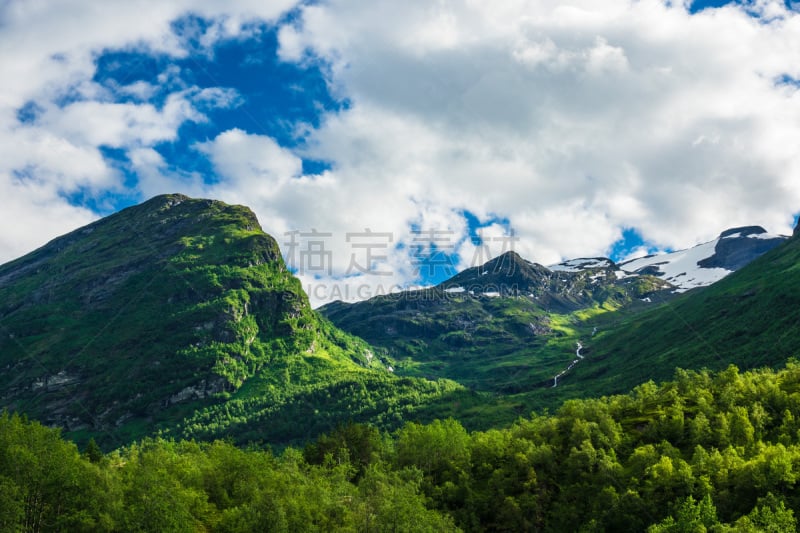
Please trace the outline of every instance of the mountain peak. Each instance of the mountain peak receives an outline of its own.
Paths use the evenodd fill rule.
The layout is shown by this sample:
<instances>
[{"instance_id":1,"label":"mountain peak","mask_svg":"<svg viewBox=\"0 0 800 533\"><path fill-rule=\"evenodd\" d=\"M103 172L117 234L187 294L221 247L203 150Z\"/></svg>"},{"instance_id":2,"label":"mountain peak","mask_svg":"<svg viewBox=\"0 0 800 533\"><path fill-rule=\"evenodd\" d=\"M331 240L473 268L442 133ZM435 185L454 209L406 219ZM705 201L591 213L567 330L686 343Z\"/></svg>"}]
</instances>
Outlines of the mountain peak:
<instances>
[{"instance_id":1,"label":"mountain peak","mask_svg":"<svg viewBox=\"0 0 800 533\"><path fill-rule=\"evenodd\" d=\"M702 268L719 268L730 271L738 270L756 258L783 242L785 237L769 234L762 226L748 226L744 227L732 228L721 233L714 247L714 254L697 262L698 266Z\"/></svg>"},{"instance_id":2,"label":"mountain peak","mask_svg":"<svg viewBox=\"0 0 800 533\"><path fill-rule=\"evenodd\" d=\"M155 196L139 205L142 207L151 206L162 205L166 207L170 207L191 199L190 197L180 193L168 193Z\"/></svg>"},{"instance_id":3,"label":"mountain peak","mask_svg":"<svg viewBox=\"0 0 800 533\"><path fill-rule=\"evenodd\" d=\"M616 269L616 264L611 259L604 257L594 257L590 258L579 258L567 260L557 264L551 265L547 268L554 272L580 272L585 270L606 269Z\"/></svg>"},{"instance_id":4,"label":"mountain peak","mask_svg":"<svg viewBox=\"0 0 800 533\"><path fill-rule=\"evenodd\" d=\"M539 286L549 277L550 273L545 267L527 261L514 251L508 251L488 261L482 265L470 268L458 274L440 285L443 289L451 289L459 287L466 288L477 293L505 293L511 290L515 292L520 290L527 291L532 286Z\"/></svg>"},{"instance_id":5,"label":"mountain peak","mask_svg":"<svg viewBox=\"0 0 800 533\"><path fill-rule=\"evenodd\" d=\"M640 274L645 273L654 275L675 285L680 292L698 287L707 286L721 279L730 273L739 269L758 257L785 241L785 236L769 234L762 226L742 226L728 229L722 232L718 238L691 248L660 255L653 255L626 261L620 265L623 271Z\"/></svg>"},{"instance_id":6,"label":"mountain peak","mask_svg":"<svg viewBox=\"0 0 800 533\"><path fill-rule=\"evenodd\" d=\"M524 259L516 252L512 250L513 251L508 251L490 260L480 267L479 268L497 273L511 270L515 270L517 266L530 265L530 263Z\"/></svg>"},{"instance_id":7,"label":"mountain peak","mask_svg":"<svg viewBox=\"0 0 800 533\"><path fill-rule=\"evenodd\" d=\"M229 204L218 200L198 198L194 198L178 193L170 193L156 196L140 204L124 209L111 217L122 216L135 217L140 214L150 218L164 218L171 222L182 220L190 224L196 223L208 219L220 219L249 231L263 231L254 212L248 206Z\"/></svg>"}]
</instances>

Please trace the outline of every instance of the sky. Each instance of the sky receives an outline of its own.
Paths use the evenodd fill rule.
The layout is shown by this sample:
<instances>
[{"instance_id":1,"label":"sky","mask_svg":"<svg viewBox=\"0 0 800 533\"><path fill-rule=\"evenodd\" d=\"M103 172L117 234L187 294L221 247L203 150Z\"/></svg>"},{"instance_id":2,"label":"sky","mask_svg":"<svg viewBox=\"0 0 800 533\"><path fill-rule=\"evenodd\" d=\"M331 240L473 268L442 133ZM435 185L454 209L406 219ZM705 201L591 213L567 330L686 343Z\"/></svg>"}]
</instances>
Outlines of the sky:
<instances>
[{"instance_id":1,"label":"sky","mask_svg":"<svg viewBox=\"0 0 800 533\"><path fill-rule=\"evenodd\" d=\"M338 0L297 2L290 0L5 0L0 7L0 262L8 261L82 225L161 193L178 193L247 205L255 211L264 230L273 235L316 306L338 299L352 301L405 288L432 284L511 249L542 265L577 257L609 256L615 259L694 246L733 226L762 224L770 233L791 234L800 206L800 4L770 0L688 2L657 0L507 0L499 3L470 0Z\"/></svg>"}]
</instances>

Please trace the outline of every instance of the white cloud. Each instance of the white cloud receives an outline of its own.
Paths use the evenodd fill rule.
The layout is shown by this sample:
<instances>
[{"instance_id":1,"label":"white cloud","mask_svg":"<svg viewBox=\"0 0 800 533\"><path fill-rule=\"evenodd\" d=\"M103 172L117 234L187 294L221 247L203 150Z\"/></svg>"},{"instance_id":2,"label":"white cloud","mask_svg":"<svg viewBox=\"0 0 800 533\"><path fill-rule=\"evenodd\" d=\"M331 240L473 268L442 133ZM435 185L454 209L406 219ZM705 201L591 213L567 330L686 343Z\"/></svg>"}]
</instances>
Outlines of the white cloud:
<instances>
[{"instance_id":1,"label":"white cloud","mask_svg":"<svg viewBox=\"0 0 800 533\"><path fill-rule=\"evenodd\" d=\"M276 195L288 180L301 178L302 170L302 162L300 158L278 145L276 141L268 137L250 134L238 129L234 129L221 133L214 141L200 144L197 149L209 157L219 176L225 180L225 187L247 192L255 197L266 198Z\"/></svg>"},{"instance_id":2,"label":"white cloud","mask_svg":"<svg viewBox=\"0 0 800 533\"><path fill-rule=\"evenodd\" d=\"M355 179L349 180L329 171L313 176L302 175L302 161L290 151L279 146L274 139L234 129L222 133L212 140L197 146L197 150L209 156L221 180L217 183L202 186L200 195L218 198L228 202L247 205L254 209L265 230L277 239L290 265L295 269L315 304L327 303L331 298L356 299L360 295L386 293L416 277L408 249L396 249L397 242L411 240L409 222L421 212L411 199L394 191L367 169ZM463 226L463 219L441 212L435 226L445 218ZM427 217L434 216L434 210L424 210Z\"/></svg>"},{"instance_id":3,"label":"white cloud","mask_svg":"<svg viewBox=\"0 0 800 533\"><path fill-rule=\"evenodd\" d=\"M632 250L617 262L622 263L650 255L650 252L646 246L638 246Z\"/></svg>"},{"instance_id":4,"label":"white cloud","mask_svg":"<svg viewBox=\"0 0 800 533\"><path fill-rule=\"evenodd\" d=\"M793 148L800 140L800 99L796 87L777 87L773 81L785 72L797 77L800 48L800 16L774 3L757 8L769 13L769 21L753 18L736 5L691 16L682 6L670 7L659 1L573 1L568 5L552 1L504 2L502 6L464 1L432 6L430 2L361 2L336 0L304 8L300 21L280 32L286 60L319 56L330 63L331 84L354 102L351 108L330 117L313 136L312 153L336 161L335 177L345 185L369 168L371 178L394 188L404 183L396 202L423 196L440 210L469 208L480 214L496 213L509 218L530 258L545 262L569 256L600 254L620 237L622 227L636 227L646 239L659 246L684 247L714 237L723 227L754 222L785 233L800 202L800 182L796 179L800 155Z\"/></svg>"},{"instance_id":5,"label":"white cloud","mask_svg":"<svg viewBox=\"0 0 800 533\"><path fill-rule=\"evenodd\" d=\"M161 141L176 139L178 126L187 120L202 121L203 117L182 95L172 94L161 110L150 104L112 103L92 101L79 101L60 108L53 107L43 116L40 122L42 127L62 137L74 140L86 145L95 146L105 145L113 147L121 147L135 145L152 145Z\"/></svg>"},{"instance_id":6,"label":"white cloud","mask_svg":"<svg viewBox=\"0 0 800 533\"><path fill-rule=\"evenodd\" d=\"M0 227L5 229L0 233L0 249L4 253L2 259L10 260L30 251L32 247L44 243L51 238L68 232L97 218L95 214L86 209L67 205L60 201L55 191L45 182L12 182L0 179L0 197L7 199L0 210Z\"/></svg>"},{"instance_id":7,"label":"white cloud","mask_svg":"<svg viewBox=\"0 0 800 533\"><path fill-rule=\"evenodd\" d=\"M649 244L680 249L707 240L733 225L760 224L774 232L790 232L791 214L800 208L800 94L796 86L774 83L783 74L800 79L800 16L774 1L756 1L690 15L683 5L655 0L571 0L451 1L330 0L302 6L299 17L281 27L279 56L285 61L324 66L331 91L351 103L345 109L325 115L319 127L297 125L307 133L303 148L288 150L272 138L233 127L195 146L198 157L208 157L217 173L214 180L169 166L152 146L175 138L185 121L203 121L205 108L238 106L236 91L188 87L174 69L163 72L159 87L142 82L120 87L104 87L92 82L97 52L106 49L152 50L176 56L213 53L213 44L223 38L248 35L247 20L274 20L294 4L289 1L133 0L126 2L66 0L61 2L11 1L0 12L0 190L25 213L40 208L57 209L71 225L92 214L69 206L62 196L80 190L106 190L121 186L121 177L102 159L99 144L126 149L143 195L179 191L253 206L265 228L283 243L293 230L327 232L333 265L330 278L302 277L308 283L366 284L372 290L414 279L408 247L391 248L377 265L393 275L346 278L354 249L346 234L369 230L391 233L394 243L412 240L411 225L453 232L462 267L477 253L460 213L467 209L483 220L507 219L519 238L514 247L526 258L548 264L566 257L601 255L620 237L622 228L635 228ZM195 45L173 34L169 23L188 11L213 20L207 28L197 28ZM301 156L332 162L332 168L318 175L303 175ZM15 111L31 100L42 107L34 123L20 124ZM42 239L62 232L56 218L42 219L36 233ZM165 86L174 92L163 107L155 107L146 100ZM8 238L0 243L0 260L20 251ZM68 93L82 95L80 100L61 107L53 103ZM134 102L116 103L114 93L134 96ZM32 234L20 235L18 242L41 243ZM491 230L501 237L508 228L496 224Z\"/></svg>"},{"instance_id":8,"label":"white cloud","mask_svg":"<svg viewBox=\"0 0 800 533\"><path fill-rule=\"evenodd\" d=\"M458 270L462 271L468 268L480 266L495 257L511 251L519 253L527 252L519 249L518 238L514 230L499 223L492 223L476 230L477 243L471 238L466 239L459 248L459 257Z\"/></svg>"}]
</instances>

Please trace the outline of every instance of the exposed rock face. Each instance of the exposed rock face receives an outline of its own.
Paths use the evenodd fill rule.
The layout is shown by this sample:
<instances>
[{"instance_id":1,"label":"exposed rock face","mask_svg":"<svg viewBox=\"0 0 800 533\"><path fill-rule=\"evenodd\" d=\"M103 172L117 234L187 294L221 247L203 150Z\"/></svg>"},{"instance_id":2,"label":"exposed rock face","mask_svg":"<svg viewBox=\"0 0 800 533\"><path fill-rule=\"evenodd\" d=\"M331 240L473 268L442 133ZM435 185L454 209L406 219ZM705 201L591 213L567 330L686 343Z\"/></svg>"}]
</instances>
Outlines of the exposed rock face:
<instances>
[{"instance_id":1,"label":"exposed rock face","mask_svg":"<svg viewBox=\"0 0 800 533\"><path fill-rule=\"evenodd\" d=\"M719 236L720 240L721 239L728 237L736 236L741 237L746 237L752 235L758 235L767 233L763 227L759 226L746 226L742 227L731 228L722 232Z\"/></svg>"},{"instance_id":2,"label":"exposed rock face","mask_svg":"<svg viewBox=\"0 0 800 533\"><path fill-rule=\"evenodd\" d=\"M170 396L169 400L165 402L165 406L195 399L203 399L226 390L226 382L223 378L215 377L207 380L203 379L196 385L187 386L177 393Z\"/></svg>"},{"instance_id":3,"label":"exposed rock face","mask_svg":"<svg viewBox=\"0 0 800 533\"><path fill-rule=\"evenodd\" d=\"M491 260L481 266L468 269L439 285L446 293L454 294L458 291L479 296L506 297L521 296L535 299L538 305L550 311L568 312L591 305L596 301L603 301L614 292L611 288L615 287L628 296L641 297L643 285L635 279L622 279L618 276L619 268L612 260L603 257L576 259L549 268L523 259L516 252L510 251ZM648 278L648 293L671 288L670 283Z\"/></svg>"},{"instance_id":4,"label":"exposed rock face","mask_svg":"<svg viewBox=\"0 0 800 533\"><path fill-rule=\"evenodd\" d=\"M539 317L538 319L533 321L528 324L533 334L539 336L548 335L554 332L550 326L550 322L551 322L549 317Z\"/></svg>"},{"instance_id":5,"label":"exposed rock face","mask_svg":"<svg viewBox=\"0 0 800 533\"><path fill-rule=\"evenodd\" d=\"M736 271L773 248L784 242L785 237L770 237L764 228L757 226L747 226L749 227L733 228L722 232L716 245L714 255L698 262L698 265L704 268L721 268L732 271Z\"/></svg>"},{"instance_id":6,"label":"exposed rock face","mask_svg":"<svg viewBox=\"0 0 800 533\"><path fill-rule=\"evenodd\" d=\"M57 373L58 374L45 376L34 381L31 387L31 391L43 390L49 392L55 391L78 382L78 377L67 373L66 371L61 371Z\"/></svg>"},{"instance_id":7,"label":"exposed rock face","mask_svg":"<svg viewBox=\"0 0 800 533\"><path fill-rule=\"evenodd\" d=\"M471 268L455 276L443 284L442 288L459 287L475 293L497 293L504 295L509 293L530 292L543 289L549 286L552 273L546 268L540 265L529 262L520 257L517 253L510 251L495 258L480 266Z\"/></svg>"}]
</instances>

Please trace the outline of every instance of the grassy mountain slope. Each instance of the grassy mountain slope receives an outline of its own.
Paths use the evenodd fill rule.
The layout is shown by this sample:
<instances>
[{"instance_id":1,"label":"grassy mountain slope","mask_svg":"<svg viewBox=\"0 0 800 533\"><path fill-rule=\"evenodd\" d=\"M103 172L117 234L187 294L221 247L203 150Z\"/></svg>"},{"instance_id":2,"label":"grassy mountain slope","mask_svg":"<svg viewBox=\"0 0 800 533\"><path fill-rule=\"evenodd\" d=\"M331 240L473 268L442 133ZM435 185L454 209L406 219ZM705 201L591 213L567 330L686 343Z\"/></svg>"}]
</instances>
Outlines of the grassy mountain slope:
<instances>
[{"instance_id":1,"label":"grassy mountain slope","mask_svg":"<svg viewBox=\"0 0 800 533\"><path fill-rule=\"evenodd\" d=\"M704 289L691 292L640 315L607 323L587 347L587 363L576 368L572 385L565 381L565 388L572 386L584 393L607 393L623 391L648 379L661 380L671 378L676 367L721 369L732 363L744 368L782 365L790 357L800 355L800 236L796 235L779 247L765 254L740 270Z\"/></svg>"},{"instance_id":2,"label":"grassy mountain slope","mask_svg":"<svg viewBox=\"0 0 800 533\"><path fill-rule=\"evenodd\" d=\"M507 421L535 407L560 403L561 390L552 390L553 378L574 360L578 340L590 337L592 329L587 320L623 309L633 309L646 305L640 300L669 287L667 283L650 276L618 278L614 264L609 264L576 272L554 272L526 261L511 251L481 266L469 269L434 288L382 296L354 304L335 302L320 310L338 326L365 339L380 348L401 375L453 379L473 389L495 395L481 416L488 420Z\"/></svg>"},{"instance_id":3,"label":"grassy mountain slope","mask_svg":"<svg viewBox=\"0 0 800 533\"><path fill-rule=\"evenodd\" d=\"M254 214L244 207L168 194L127 209L57 239L26 256L0 267L0 406L22 411L51 425L63 427L77 440L91 436L115 446L159 428L181 435L208 437L226 434L235 438L284 442L307 437L347 419L366 420L382 413L387 424L428 402L459 391L455 383L400 378L390 375L364 342L338 330L312 310L298 280L286 270L275 239L263 233ZM327 416L315 419L316 410L324 410Z\"/></svg>"}]
</instances>

